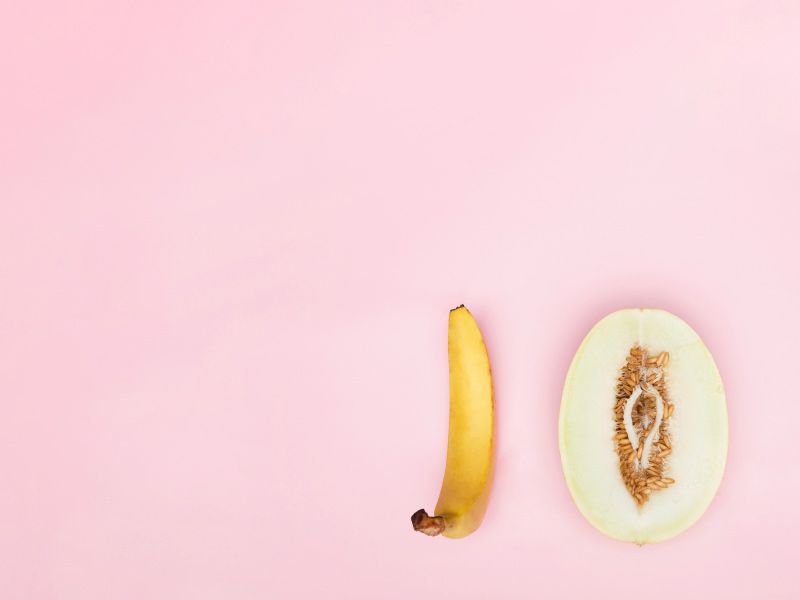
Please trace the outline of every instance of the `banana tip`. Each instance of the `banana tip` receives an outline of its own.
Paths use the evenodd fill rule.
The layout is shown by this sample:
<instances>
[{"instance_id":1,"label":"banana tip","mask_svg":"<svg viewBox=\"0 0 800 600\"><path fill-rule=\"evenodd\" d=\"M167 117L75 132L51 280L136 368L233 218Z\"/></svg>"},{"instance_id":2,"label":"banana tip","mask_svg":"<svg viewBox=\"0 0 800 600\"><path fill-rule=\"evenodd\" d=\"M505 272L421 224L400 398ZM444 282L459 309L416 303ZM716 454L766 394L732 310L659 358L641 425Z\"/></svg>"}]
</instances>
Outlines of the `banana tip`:
<instances>
[{"instance_id":1,"label":"banana tip","mask_svg":"<svg viewBox=\"0 0 800 600\"><path fill-rule=\"evenodd\" d=\"M429 536L436 536L442 533L446 529L445 518L438 516L430 517L424 509L420 509L411 516L411 520L414 530Z\"/></svg>"}]
</instances>

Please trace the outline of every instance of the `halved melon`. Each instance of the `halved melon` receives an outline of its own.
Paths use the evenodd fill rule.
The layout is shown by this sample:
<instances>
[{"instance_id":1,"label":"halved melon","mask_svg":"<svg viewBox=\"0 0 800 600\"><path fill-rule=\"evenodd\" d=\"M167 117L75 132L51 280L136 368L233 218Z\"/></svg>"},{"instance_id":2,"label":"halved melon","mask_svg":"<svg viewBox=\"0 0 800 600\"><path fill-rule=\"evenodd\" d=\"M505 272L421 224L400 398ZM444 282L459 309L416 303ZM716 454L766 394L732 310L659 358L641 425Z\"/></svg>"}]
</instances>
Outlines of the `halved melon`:
<instances>
[{"instance_id":1,"label":"halved melon","mask_svg":"<svg viewBox=\"0 0 800 600\"><path fill-rule=\"evenodd\" d=\"M728 440L727 412L723 385L713 358L697 334L681 319L665 311L650 309L625 309L610 314L597 323L582 342L570 366L563 391L559 423L560 454L566 481L579 510L598 530L615 539L643 544L663 541L681 533L699 519L713 499L722 478L726 460Z\"/></svg>"}]
</instances>

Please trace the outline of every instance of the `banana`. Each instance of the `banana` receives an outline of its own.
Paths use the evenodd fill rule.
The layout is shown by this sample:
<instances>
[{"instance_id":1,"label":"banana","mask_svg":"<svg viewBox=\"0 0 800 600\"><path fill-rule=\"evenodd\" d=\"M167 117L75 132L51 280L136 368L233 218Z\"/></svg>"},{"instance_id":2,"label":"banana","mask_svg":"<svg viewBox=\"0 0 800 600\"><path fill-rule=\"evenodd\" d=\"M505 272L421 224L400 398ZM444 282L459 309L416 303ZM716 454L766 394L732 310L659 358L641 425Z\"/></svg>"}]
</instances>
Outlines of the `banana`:
<instances>
[{"instance_id":1,"label":"banana","mask_svg":"<svg viewBox=\"0 0 800 600\"><path fill-rule=\"evenodd\" d=\"M423 508L416 512L411 518L414 529L431 536L442 535L452 538L464 537L477 529L482 521L488 501L492 478L494 435L493 420L494 412L492 382L489 359L481 333L475 320L468 310L462 305L450 311L448 327L448 351L450 378L450 407L448 445L445 473L434 517L429 516Z\"/></svg>"}]
</instances>

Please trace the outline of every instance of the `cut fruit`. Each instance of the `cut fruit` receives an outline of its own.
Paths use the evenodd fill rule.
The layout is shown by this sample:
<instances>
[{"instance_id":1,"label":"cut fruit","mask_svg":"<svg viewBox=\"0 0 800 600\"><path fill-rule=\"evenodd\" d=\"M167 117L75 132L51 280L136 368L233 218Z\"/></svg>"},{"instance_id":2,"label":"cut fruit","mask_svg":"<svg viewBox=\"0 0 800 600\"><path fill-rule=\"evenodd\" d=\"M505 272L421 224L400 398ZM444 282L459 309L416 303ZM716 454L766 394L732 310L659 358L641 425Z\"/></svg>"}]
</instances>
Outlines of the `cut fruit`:
<instances>
[{"instance_id":1,"label":"cut fruit","mask_svg":"<svg viewBox=\"0 0 800 600\"><path fill-rule=\"evenodd\" d=\"M430 516L421 508L411 518L414 529L431 536L442 535L452 538L464 537L477 529L482 521L488 501L492 472L493 442L493 394L489 358L478 325L467 309L462 305L450 311L448 329L448 352L450 375L450 408L448 446L445 472L434 518Z\"/></svg>"},{"instance_id":2,"label":"cut fruit","mask_svg":"<svg viewBox=\"0 0 800 600\"><path fill-rule=\"evenodd\" d=\"M612 313L596 324L580 345L567 374L560 410L559 436L562 465L569 489L581 513L599 530L612 538L641 544L658 542L676 536L697 521L713 499L724 472L728 440L727 412L723 385L712 357L696 333L683 320L663 310L629 309Z\"/></svg>"}]
</instances>

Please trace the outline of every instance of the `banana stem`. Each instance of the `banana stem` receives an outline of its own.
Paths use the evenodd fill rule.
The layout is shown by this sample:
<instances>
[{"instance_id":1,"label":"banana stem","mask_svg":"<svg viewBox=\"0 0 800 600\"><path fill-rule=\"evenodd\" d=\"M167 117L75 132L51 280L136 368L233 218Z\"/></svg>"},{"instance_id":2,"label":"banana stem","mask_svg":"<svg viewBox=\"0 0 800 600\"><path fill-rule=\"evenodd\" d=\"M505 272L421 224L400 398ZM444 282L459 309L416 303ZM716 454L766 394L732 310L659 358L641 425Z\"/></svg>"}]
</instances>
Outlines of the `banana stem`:
<instances>
[{"instance_id":1,"label":"banana stem","mask_svg":"<svg viewBox=\"0 0 800 600\"><path fill-rule=\"evenodd\" d=\"M430 517L424 509L420 509L411 516L412 525L415 531L419 531L429 536L436 536L442 533L446 528L446 522L444 518L445 517L437 516Z\"/></svg>"}]
</instances>

